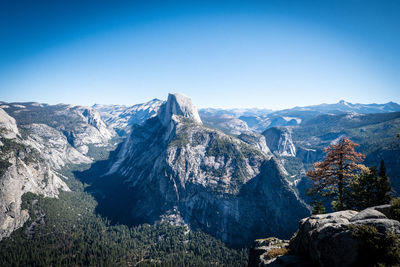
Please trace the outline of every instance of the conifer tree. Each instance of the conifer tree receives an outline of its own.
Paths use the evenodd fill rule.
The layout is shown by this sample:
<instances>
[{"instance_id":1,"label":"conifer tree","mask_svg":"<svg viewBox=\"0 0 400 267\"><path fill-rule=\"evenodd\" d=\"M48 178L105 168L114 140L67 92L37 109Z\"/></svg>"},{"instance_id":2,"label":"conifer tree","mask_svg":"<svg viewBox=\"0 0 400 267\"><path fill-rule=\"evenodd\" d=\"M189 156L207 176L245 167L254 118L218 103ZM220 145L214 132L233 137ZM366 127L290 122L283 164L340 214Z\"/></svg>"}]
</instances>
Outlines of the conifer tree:
<instances>
[{"instance_id":1,"label":"conifer tree","mask_svg":"<svg viewBox=\"0 0 400 267\"><path fill-rule=\"evenodd\" d=\"M390 194L391 188L389 178L386 174L386 169L383 158L380 164L380 168L379 175L377 183L377 205L389 203L392 198L391 192Z\"/></svg>"},{"instance_id":2,"label":"conifer tree","mask_svg":"<svg viewBox=\"0 0 400 267\"><path fill-rule=\"evenodd\" d=\"M312 214L324 214L326 210L325 209L324 204L323 206L322 202L319 201L315 201L311 204L313 204L313 207Z\"/></svg>"},{"instance_id":3,"label":"conifer tree","mask_svg":"<svg viewBox=\"0 0 400 267\"><path fill-rule=\"evenodd\" d=\"M391 199L390 191L391 189L389 182L384 170L384 166L381 162L381 167L378 176L378 172L376 166L369 167L369 171L365 171L359 176L355 178L352 182L347 196L346 203L347 207L358 210L361 210L370 207L389 203Z\"/></svg>"},{"instance_id":4,"label":"conifer tree","mask_svg":"<svg viewBox=\"0 0 400 267\"><path fill-rule=\"evenodd\" d=\"M344 189L350 185L351 180L363 170L367 169L365 166L359 163L364 159L365 155L354 150L355 147L360 146L345 136L335 144L333 144L324 149L326 154L324 161L314 163L313 168L315 169L307 171L306 175L310 177L314 182L313 188L308 192L311 194L319 194L323 196L334 196L336 200L334 205L337 210L342 210L345 208L344 195Z\"/></svg>"},{"instance_id":5,"label":"conifer tree","mask_svg":"<svg viewBox=\"0 0 400 267\"><path fill-rule=\"evenodd\" d=\"M382 177L387 177L386 174L386 168L384 162L384 161L385 160L381 159L380 164L379 176Z\"/></svg>"}]
</instances>

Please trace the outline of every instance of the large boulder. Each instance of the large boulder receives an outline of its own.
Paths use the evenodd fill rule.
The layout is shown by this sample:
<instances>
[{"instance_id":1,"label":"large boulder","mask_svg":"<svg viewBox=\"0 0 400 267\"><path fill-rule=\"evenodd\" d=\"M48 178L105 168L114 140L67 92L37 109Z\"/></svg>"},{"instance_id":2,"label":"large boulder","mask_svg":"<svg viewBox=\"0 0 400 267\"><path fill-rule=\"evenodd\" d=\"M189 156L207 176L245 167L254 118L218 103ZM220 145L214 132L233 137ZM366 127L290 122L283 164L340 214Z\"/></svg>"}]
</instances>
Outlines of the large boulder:
<instances>
[{"instance_id":1,"label":"large boulder","mask_svg":"<svg viewBox=\"0 0 400 267\"><path fill-rule=\"evenodd\" d=\"M377 229L378 233L384 235L388 233L392 233L400 237L400 222L389 218L383 213L378 210L386 211L387 207L382 206L365 209L360 212L349 210L320 215L315 215L301 220L299 224L299 230L297 234L290 243L289 247L292 253L309 258L313 262L322 266L353 266L359 264L362 260L362 249L364 241L354 235L354 231L360 226L372 226Z\"/></svg>"}]
</instances>

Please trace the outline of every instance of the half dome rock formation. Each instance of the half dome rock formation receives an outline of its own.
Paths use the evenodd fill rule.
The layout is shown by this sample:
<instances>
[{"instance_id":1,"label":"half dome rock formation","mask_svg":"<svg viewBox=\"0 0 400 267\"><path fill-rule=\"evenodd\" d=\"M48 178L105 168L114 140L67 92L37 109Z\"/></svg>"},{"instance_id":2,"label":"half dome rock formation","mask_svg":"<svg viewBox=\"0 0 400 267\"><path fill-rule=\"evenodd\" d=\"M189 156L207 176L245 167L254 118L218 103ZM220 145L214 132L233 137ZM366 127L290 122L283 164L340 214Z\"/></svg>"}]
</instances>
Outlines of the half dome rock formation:
<instances>
[{"instance_id":1,"label":"half dome rock formation","mask_svg":"<svg viewBox=\"0 0 400 267\"><path fill-rule=\"evenodd\" d=\"M182 116L183 118L187 118L191 119L194 123L203 124L196 108L192 103L190 98L182 94L175 93L168 95L168 99L165 105L162 106L159 112L159 117L163 125L166 126L168 125L173 117L173 115Z\"/></svg>"},{"instance_id":2,"label":"half dome rock formation","mask_svg":"<svg viewBox=\"0 0 400 267\"><path fill-rule=\"evenodd\" d=\"M113 206L99 204L105 214L115 219L136 224L145 222L152 223L168 218L179 218L179 224L183 222L194 229L200 229L217 237L230 244L237 245L247 244L259 235L272 234L282 237L289 237L296 228L298 220L309 215L309 211L289 185L280 167L265 145L257 147L259 142L253 138L239 139L203 125L196 109L189 98L180 94L170 94L167 102L162 105L157 116L149 119L142 125L138 125L133 128L130 136L121 146L118 153L112 161L107 175L95 181L90 190L97 193L103 203L114 203ZM128 208L116 210L116 206L123 205ZM120 185L114 185L118 180Z\"/></svg>"}]
</instances>

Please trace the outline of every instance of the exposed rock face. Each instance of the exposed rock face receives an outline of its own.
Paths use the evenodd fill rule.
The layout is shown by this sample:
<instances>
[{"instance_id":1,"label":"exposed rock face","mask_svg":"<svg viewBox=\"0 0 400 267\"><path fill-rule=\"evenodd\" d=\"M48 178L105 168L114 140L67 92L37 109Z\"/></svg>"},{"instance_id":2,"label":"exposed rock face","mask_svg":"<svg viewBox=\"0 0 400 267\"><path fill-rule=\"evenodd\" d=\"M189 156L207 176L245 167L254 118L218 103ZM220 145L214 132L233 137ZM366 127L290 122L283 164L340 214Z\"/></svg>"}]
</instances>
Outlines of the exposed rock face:
<instances>
[{"instance_id":1,"label":"exposed rock face","mask_svg":"<svg viewBox=\"0 0 400 267\"><path fill-rule=\"evenodd\" d=\"M122 177L123 183L130 185L129 201L132 208L131 219L136 222L154 222L175 210L191 228L199 228L231 244L242 245L248 243L263 232L285 237L289 237L296 227L296 222L310 212L291 189L275 159L268 155L267 146L264 147L265 152L236 138L203 126L196 110L189 99L181 95L170 95L166 104L162 106L157 117L151 118L142 126L137 126L123 145L105 180L118 176ZM246 141L255 143L260 142L256 139Z\"/></svg>"},{"instance_id":2,"label":"exposed rock face","mask_svg":"<svg viewBox=\"0 0 400 267\"><path fill-rule=\"evenodd\" d=\"M295 157L296 155L296 149L294 144L293 143L291 135L291 128L283 127L274 127L266 130L263 133L266 139L268 147L277 155L280 156L288 156Z\"/></svg>"},{"instance_id":3,"label":"exposed rock face","mask_svg":"<svg viewBox=\"0 0 400 267\"><path fill-rule=\"evenodd\" d=\"M26 138L25 143L39 151L53 169L59 169L67 164L74 164L91 163L92 161L90 158L82 154L69 144L66 136L59 131L47 125L43 124L31 124L23 127L24 130L28 132L27 140Z\"/></svg>"},{"instance_id":4,"label":"exposed rock face","mask_svg":"<svg viewBox=\"0 0 400 267\"><path fill-rule=\"evenodd\" d=\"M72 106L68 105L65 109L58 110L56 114L60 116L66 116L66 112L68 116L76 118L75 124L70 126L64 125L59 125L57 128L62 131L63 131L66 136L71 138L72 142L71 145L73 145L77 150L83 154L87 154L89 150L89 145L100 146L107 146L110 139L114 136L114 132L109 130L101 119L98 112L89 108L78 106Z\"/></svg>"},{"instance_id":5,"label":"exposed rock face","mask_svg":"<svg viewBox=\"0 0 400 267\"><path fill-rule=\"evenodd\" d=\"M59 189L70 190L67 186L57 175L52 169L47 160L44 160L44 154L31 146L18 135L18 131L16 127L15 120L6 114L2 113L2 123L0 130L0 137L1 141L0 148L0 159L1 163L0 176L0 240L5 237L10 235L14 230L22 226L29 217L27 210L21 210L21 197L24 193L29 192L43 195L49 197L57 197Z\"/></svg>"},{"instance_id":6,"label":"exposed rock face","mask_svg":"<svg viewBox=\"0 0 400 267\"><path fill-rule=\"evenodd\" d=\"M263 239L259 239L254 241L253 246L249 251L248 267L260 267L264 266L277 267L294 267L292 266L301 267L310 267L315 266L306 259L297 255L292 254L289 249L289 240L281 240L274 237Z\"/></svg>"},{"instance_id":7,"label":"exposed rock face","mask_svg":"<svg viewBox=\"0 0 400 267\"><path fill-rule=\"evenodd\" d=\"M110 139L114 136L114 132L109 130L102 121L97 111L85 107L66 105L50 105L35 103L11 103L7 105L2 105L7 111L0 109L0 228L0 239L10 235L14 230L22 226L29 217L27 210L21 210L21 198L24 193L30 192L48 197L58 197L59 189L69 190L68 186L64 183L58 171L63 167L69 164L87 164L93 161L87 155L90 146L105 147L109 145ZM16 118L11 117L10 114Z\"/></svg>"},{"instance_id":8,"label":"exposed rock face","mask_svg":"<svg viewBox=\"0 0 400 267\"><path fill-rule=\"evenodd\" d=\"M290 176L309 184L310 179L305 176L306 171L312 168L312 164L318 161L322 161L325 155L324 148L336 142L341 138L345 136L361 145L356 150L366 155L364 163L367 166L379 165L382 158L385 162L387 167L387 173L390 178L391 185L395 192L400 192L400 144L397 139L397 133L400 132L400 112L393 113L361 114L352 113L326 114L309 118L297 126L287 127L273 127L268 129L263 133L266 138L267 144L273 153L282 159L283 158L284 165ZM293 184L300 192L304 192L304 183Z\"/></svg>"},{"instance_id":9,"label":"exposed rock face","mask_svg":"<svg viewBox=\"0 0 400 267\"><path fill-rule=\"evenodd\" d=\"M249 259L248 266L252 267L265 266L269 264L273 261L275 257L270 257L269 252L278 249L287 249L289 245L289 240L281 240L273 237L265 239L259 239L255 240L252 247L249 251Z\"/></svg>"},{"instance_id":10,"label":"exposed rock face","mask_svg":"<svg viewBox=\"0 0 400 267\"><path fill-rule=\"evenodd\" d=\"M210 124L215 128L224 130L227 129L235 130L235 128L241 132L243 132L244 127L240 129L240 124L246 127L246 131L251 131L261 133L268 128L278 126L292 126L300 124L303 116L297 117L297 113L291 114L290 110L284 110L283 112L264 109L231 109L227 110L207 108L207 109L200 109L200 116L206 124Z\"/></svg>"},{"instance_id":11,"label":"exposed rock face","mask_svg":"<svg viewBox=\"0 0 400 267\"><path fill-rule=\"evenodd\" d=\"M268 115L259 116L255 115L251 115L249 116L240 116L239 119L245 122L252 131L256 132L261 133L271 125L271 119L266 116Z\"/></svg>"},{"instance_id":12,"label":"exposed rock face","mask_svg":"<svg viewBox=\"0 0 400 267\"><path fill-rule=\"evenodd\" d=\"M368 208L360 212L349 210L320 215L316 215L302 219L299 223L299 230L290 241L282 240L272 237L265 239L260 239L256 240L249 252L249 266L335 266L375 266L373 262L365 262L365 246L367 242L370 247L370 239L365 240L358 237L354 234L360 226L374 226L377 230L376 235L383 236L388 233L394 234L400 238L400 222L390 218L394 218L389 204ZM286 248L286 251L274 251L278 248ZM390 246L390 244L385 244L377 242L376 244ZM375 239L380 237L374 236Z\"/></svg>"},{"instance_id":13,"label":"exposed rock face","mask_svg":"<svg viewBox=\"0 0 400 267\"><path fill-rule=\"evenodd\" d=\"M200 110L200 116L207 125L211 119L214 123L213 127L218 128L218 123L222 126L228 122L223 120L223 117L231 118L235 118L245 122L250 130L256 132L261 133L268 128L283 126L294 126L301 125L306 121L315 118L320 115L325 114L340 114L347 113L370 114L377 113L400 112L400 106L396 103L391 102L384 104L353 104L342 100L335 104L325 104L301 107L295 107L291 109L280 110L276 111L263 109L229 109L225 110L221 109L215 109L209 108Z\"/></svg>"},{"instance_id":14,"label":"exposed rock face","mask_svg":"<svg viewBox=\"0 0 400 267\"><path fill-rule=\"evenodd\" d=\"M217 112L213 112L213 110L206 109L201 111L200 116L204 124L212 128L217 129L229 134L234 135L239 135L243 133L247 133L251 131L247 124L242 120L237 118L233 115L224 113L221 114Z\"/></svg>"},{"instance_id":15,"label":"exposed rock face","mask_svg":"<svg viewBox=\"0 0 400 267\"><path fill-rule=\"evenodd\" d=\"M252 145L264 153L268 158L272 157L272 154L268 146L267 145L265 137L262 135L250 132L245 132L247 133L243 133L238 136L239 139L251 145Z\"/></svg>"},{"instance_id":16,"label":"exposed rock face","mask_svg":"<svg viewBox=\"0 0 400 267\"><path fill-rule=\"evenodd\" d=\"M97 111L87 107L61 104L55 105L51 105L35 103L10 103L5 110L10 116L14 118L20 127L32 124L44 124L55 129L65 135L69 144L81 153L85 155L88 153L91 146L96 147L107 147L111 138L115 136L115 132L107 127L101 119L99 114Z\"/></svg>"},{"instance_id":17,"label":"exposed rock face","mask_svg":"<svg viewBox=\"0 0 400 267\"><path fill-rule=\"evenodd\" d=\"M120 105L94 105L93 108L97 110L100 114L102 119L106 124L109 127L117 131L121 135L129 134L131 130L132 125L138 124L142 124L148 119L156 115L160 107L164 102L158 99L154 99L148 102L127 107Z\"/></svg>"},{"instance_id":18,"label":"exposed rock face","mask_svg":"<svg viewBox=\"0 0 400 267\"><path fill-rule=\"evenodd\" d=\"M9 116L4 110L0 108L0 129L2 129L2 136L9 139L14 138L16 138L17 135L19 135L19 133L15 119Z\"/></svg>"},{"instance_id":19,"label":"exposed rock face","mask_svg":"<svg viewBox=\"0 0 400 267\"><path fill-rule=\"evenodd\" d=\"M196 107L192 104L191 99L182 94L176 93L174 94L168 94L168 101L160 108L159 115L161 122L164 126L169 126L170 122L174 115L182 116L184 118L188 118L194 122L198 124L202 124L201 120Z\"/></svg>"},{"instance_id":20,"label":"exposed rock face","mask_svg":"<svg viewBox=\"0 0 400 267\"><path fill-rule=\"evenodd\" d=\"M312 164L318 161L322 161L325 155L323 149L319 148L314 149L310 148L306 148L298 147L297 150L296 156L300 159L301 159L303 163L310 164Z\"/></svg>"},{"instance_id":21,"label":"exposed rock face","mask_svg":"<svg viewBox=\"0 0 400 267\"><path fill-rule=\"evenodd\" d=\"M400 222L388 218L379 211L386 208L379 206L366 209L360 212L349 210L320 215L311 216L300 221L299 230L295 238L291 241L290 246L291 250L296 254L305 256L321 266L358 266L362 255L360 249L362 245L362 241L354 237L352 233L354 231L352 226L361 225L372 225L382 234L389 232L393 233L400 237Z\"/></svg>"},{"instance_id":22,"label":"exposed rock face","mask_svg":"<svg viewBox=\"0 0 400 267\"><path fill-rule=\"evenodd\" d=\"M208 119L207 124L211 126L213 128L215 128L232 135L239 135L243 133L247 133L251 131L245 122L232 116L226 115L221 116L223 117L206 118Z\"/></svg>"}]
</instances>

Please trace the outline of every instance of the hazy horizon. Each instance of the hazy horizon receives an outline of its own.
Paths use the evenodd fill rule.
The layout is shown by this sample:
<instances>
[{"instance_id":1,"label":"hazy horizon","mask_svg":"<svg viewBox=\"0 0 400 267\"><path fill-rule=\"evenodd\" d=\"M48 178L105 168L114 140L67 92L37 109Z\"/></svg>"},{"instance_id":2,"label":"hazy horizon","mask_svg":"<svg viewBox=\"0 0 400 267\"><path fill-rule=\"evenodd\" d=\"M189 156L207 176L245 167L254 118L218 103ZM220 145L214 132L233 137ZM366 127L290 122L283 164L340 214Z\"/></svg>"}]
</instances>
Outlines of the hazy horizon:
<instances>
[{"instance_id":1,"label":"hazy horizon","mask_svg":"<svg viewBox=\"0 0 400 267\"><path fill-rule=\"evenodd\" d=\"M345 101L346 103L366 105L375 104L380 105L387 104L391 103L400 104L400 103L394 101L390 101L383 103L355 103L341 99L340 101L332 103L320 103L303 106L293 106L286 108L278 109L274 109L266 107L254 107L248 106L250 107L219 107L215 106L215 107L210 106L202 107L198 106L195 102L191 102L199 109L211 109L224 110L247 109L266 110L277 111L287 109L292 109L298 107L300 108L305 107L321 105L326 105L337 104L341 101ZM144 104L153 100L158 100L165 101L167 100L167 96L164 98L154 98L144 102L128 104L128 105L116 103L95 103L88 105L83 105L72 103L66 103L62 102L58 103L40 102L34 101L5 101L0 99L0 102L2 102L10 104L35 103L53 105L65 105L84 106L91 107L95 105L113 106L114 105L123 106L127 107L137 105Z\"/></svg>"}]
</instances>

